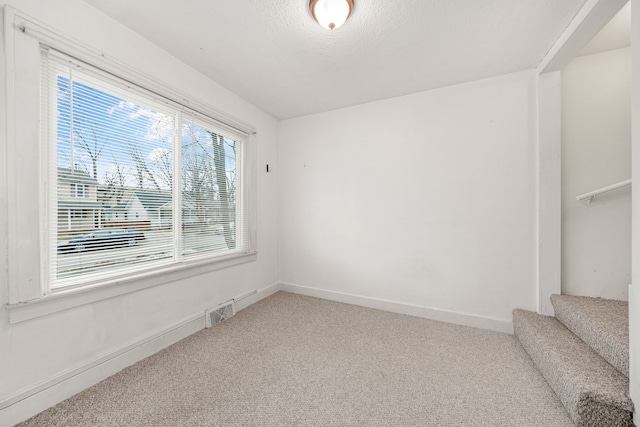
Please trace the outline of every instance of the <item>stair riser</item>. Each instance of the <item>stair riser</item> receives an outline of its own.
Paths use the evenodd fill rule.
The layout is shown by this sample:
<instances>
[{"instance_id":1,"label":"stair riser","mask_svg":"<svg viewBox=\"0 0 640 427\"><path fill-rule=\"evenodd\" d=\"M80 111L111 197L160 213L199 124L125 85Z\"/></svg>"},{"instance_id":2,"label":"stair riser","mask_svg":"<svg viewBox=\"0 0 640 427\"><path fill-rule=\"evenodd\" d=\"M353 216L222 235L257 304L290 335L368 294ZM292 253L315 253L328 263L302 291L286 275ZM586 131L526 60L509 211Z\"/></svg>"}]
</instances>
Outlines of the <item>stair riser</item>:
<instances>
[{"instance_id":1,"label":"stair riser","mask_svg":"<svg viewBox=\"0 0 640 427\"><path fill-rule=\"evenodd\" d=\"M625 376L629 377L629 348L628 325L628 303L624 301L566 295L552 295L551 300L555 313L556 318L566 327L586 343L609 363Z\"/></svg>"}]
</instances>

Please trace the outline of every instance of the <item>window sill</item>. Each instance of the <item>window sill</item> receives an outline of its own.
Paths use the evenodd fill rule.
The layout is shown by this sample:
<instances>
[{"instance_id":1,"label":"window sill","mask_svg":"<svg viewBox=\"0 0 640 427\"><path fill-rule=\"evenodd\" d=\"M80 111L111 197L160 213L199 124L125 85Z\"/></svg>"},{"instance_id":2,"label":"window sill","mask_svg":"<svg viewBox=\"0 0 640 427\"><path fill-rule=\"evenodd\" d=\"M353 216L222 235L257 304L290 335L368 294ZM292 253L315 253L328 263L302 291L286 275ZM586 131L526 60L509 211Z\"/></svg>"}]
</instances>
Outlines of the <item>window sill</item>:
<instances>
[{"instance_id":1,"label":"window sill","mask_svg":"<svg viewBox=\"0 0 640 427\"><path fill-rule=\"evenodd\" d=\"M58 291L36 299L16 304L5 305L5 309L9 311L9 318L11 325L80 306L116 297L133 292L201 274L257 260L257 251L246 254L238 255L222 259L185 262L179 265L164 266L157 269L126 277L110 280L96 285Z\"/></svg>"}]
</instances>

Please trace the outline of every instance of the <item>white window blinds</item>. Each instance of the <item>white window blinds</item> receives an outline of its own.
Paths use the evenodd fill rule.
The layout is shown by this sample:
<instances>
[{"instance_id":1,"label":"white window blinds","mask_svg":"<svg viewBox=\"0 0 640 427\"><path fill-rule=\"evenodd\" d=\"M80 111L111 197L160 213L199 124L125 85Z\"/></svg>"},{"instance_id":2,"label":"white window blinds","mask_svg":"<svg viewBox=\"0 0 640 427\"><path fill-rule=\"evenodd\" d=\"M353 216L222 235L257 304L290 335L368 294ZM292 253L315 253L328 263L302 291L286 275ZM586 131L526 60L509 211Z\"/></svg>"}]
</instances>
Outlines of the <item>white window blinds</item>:
<instances>
[{"instance_id":1,"label":"white window blinds","mask_svg":"<svg viewBox=\"0 0 640 427\"><path fill-rule=\"evenodd\" d=\"M42 48L42 119L41 139L48 152L48 167L44 169L48 186L45 221L50 289L71 286L79 286L161 265L241 254L249 251L246 193L244 174L244 135L222 126L204 115L50 49Z\"/></svg>"}]
</instances>

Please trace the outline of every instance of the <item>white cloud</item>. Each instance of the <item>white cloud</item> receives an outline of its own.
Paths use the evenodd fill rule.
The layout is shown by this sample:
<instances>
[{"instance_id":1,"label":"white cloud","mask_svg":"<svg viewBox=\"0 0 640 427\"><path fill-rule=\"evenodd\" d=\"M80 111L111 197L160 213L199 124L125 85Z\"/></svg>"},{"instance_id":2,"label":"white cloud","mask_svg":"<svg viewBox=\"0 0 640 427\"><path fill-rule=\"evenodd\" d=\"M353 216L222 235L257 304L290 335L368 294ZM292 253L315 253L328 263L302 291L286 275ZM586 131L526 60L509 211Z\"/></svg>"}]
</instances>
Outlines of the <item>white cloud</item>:
<instances>
[{"instance_id":1,"label":"white cloud","mask_svg":"<svg viewBox=\"0 0 640 427\"><path fill-rule=\"evenodd\" d=\"M124 113L129 120L137 120L143 118L148 119L148 123L145 138L149 140L163 140L172 135L173 129L173 117L139 105L129 101L122 100L110 109L111 115L117 111Z\"/></svg>"},{"instance_id":2,"label":"white cloud","mask_svg":"<svg viewBox=\"0 0 640 427\"><path fill-rule=\"evenodd\" d=\"M109 111L110 115L119 110L122 111L129 111L134 110L137 106L137 105L131 102L123 100L121 100L118 104L113 106Z\"/></svg>"},{"instance_id":3,"label":"white cloud","mask_svg":"<svg viewBox=\"0 0 640 427\"><path fill-rule=\"evenodd\" d=\"M156 162L167 156L171 155L171 151L165 148L161 147L156 147L149 153L148 157L152 162Z\"/></svg>"}]
</instances>

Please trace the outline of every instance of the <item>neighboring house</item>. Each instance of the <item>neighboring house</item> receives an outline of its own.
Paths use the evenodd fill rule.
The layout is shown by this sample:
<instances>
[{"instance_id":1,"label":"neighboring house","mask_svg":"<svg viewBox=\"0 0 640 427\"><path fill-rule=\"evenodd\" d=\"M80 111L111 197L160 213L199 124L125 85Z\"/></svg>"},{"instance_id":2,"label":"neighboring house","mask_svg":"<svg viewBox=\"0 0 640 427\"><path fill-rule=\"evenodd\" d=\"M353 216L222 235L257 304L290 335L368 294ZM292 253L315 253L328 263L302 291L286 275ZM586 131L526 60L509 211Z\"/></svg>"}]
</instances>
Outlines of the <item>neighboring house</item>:
<instances>
[{"instance_id":1,"label":"neighboring house","mask_svg":"<svg viewBox=\"0 0 640 427\"><path fill-rule=\"evenodd\" d=\"M97 181L86 172L82 170L58 167L58 231L88 230L101 227L101 213L102 207L97 200Z\"/></svg>"},{"instance_id":2,"label":"neighboring house","mask_svg":"<svg viewBox=\"0 0 640 427\"><path fill-rule=\"evenodd\" d=\"M112 207L105 210L105 221L110 223L117 222L148 222L151 229L168 228L172 226L172 196L170 192L166 191L134 191L128 195L123 203Z\"/></svg>"}]
</instances>

